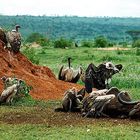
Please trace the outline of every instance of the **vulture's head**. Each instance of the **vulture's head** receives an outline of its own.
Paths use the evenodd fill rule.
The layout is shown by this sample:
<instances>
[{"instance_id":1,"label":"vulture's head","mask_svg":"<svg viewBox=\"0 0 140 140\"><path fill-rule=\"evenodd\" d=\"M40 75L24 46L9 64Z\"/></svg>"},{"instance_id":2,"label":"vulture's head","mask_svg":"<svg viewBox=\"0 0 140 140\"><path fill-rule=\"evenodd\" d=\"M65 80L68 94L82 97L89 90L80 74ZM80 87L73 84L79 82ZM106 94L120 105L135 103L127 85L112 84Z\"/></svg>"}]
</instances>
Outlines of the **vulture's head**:
<instances>
[{"instance_id":1,"label":"vulture's head","mask_svg":"<svg viewBox=\"0 0 140 140\"><path fill-rule=\"evenodd\" d=\"M111 78L114 74L119 73L119 72L122 68L122 66L120 63L119 65L115 65L111 62L107 62L102 64L101 63L98 67L98 70L102 72L102 74L103 72L106 79L107 79Z\"/></svg>"},{"instance_id":2,"label":"vulture's head","mask_svg":"<svg viewBox=\"0 0 140 140\"><path fill-rule=\"evenodd\" d=\"M16 25L15 27L17 32L18 32L18 29L21 28L20 25Z\"/></svg>"}]
</instances>

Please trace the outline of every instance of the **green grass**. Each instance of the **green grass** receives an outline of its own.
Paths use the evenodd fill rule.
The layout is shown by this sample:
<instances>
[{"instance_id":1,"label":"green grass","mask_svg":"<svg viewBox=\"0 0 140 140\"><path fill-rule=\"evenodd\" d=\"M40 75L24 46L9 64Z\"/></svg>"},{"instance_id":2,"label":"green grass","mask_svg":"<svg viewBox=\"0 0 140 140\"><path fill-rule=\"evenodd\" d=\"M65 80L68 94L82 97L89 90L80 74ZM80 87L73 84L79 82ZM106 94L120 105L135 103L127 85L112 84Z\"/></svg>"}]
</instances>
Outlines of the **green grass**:
<instances>
[{"instance_id":1,"label":"green grass","mask_svg":"<svg viewBox=\"0 0 140 140\"><path fill-rule=\"evenodd\" d=\"M137 50L133 49L129 50L125 50L121 51L121 50L108 51L102 50L98 50L95 48L82 48L64 49L60 49L47 48L43 49L43 54L39 52L42 52L42 49L37 49L37 54L40 60L40 65L44 65L50 67L57 77L59 69L63 65L67 66L67 59L68 57L72 57L72 65L76 70L81 64L85 70L87 67L91 62L97 65L103 62L110 61L111 61L115 64L119 64L120 62L123 66L123 70L119 73L114 76L113 75L112 86L116 86L122 89L124 88L127 89L136 88L136 89L140 87L140 66L139 68L140 59L138 55L137 54Z\"/></svg>"},{"instance_id":2,"label":"green grass","mask_svg":"<svg viewBox=\"0 0 140 140\"><path fill-rule=\"evenodd\" d=\"M132 124L128 127L125 126L127 125L113 125L103 124L97 123L96 125L92 126L87 126L75 127L71 126L63 127L51 127L47 125L31 125L27 124L21 125L11 125L5 126L7 125L1 125L0 132L0 137L5 139L2 140L10 140L8 139L15 140L21 140L25 139L32 140L67 140L95 140L128 140L132 139L134 140L138 140L140 136L140 127L132 125ZM12 126L12 130L11 128Z\"/></svg>"},{"instance_id":3,"label":"green grass","mask_svg":"<svg viewBox=\"0 0 140 140\"><path fill-rule=\"evenodd\" d=\"M76 70L81 64L84 69L88 68L86 67L91 63L95 63L93 64L98 65L103 62L110 61L114 63L115 64L121 64L123 65L123 69L120 73L113 76L111 84L113 86L115 86L123 90L127 90L131 92L131 88L133 91L132 96L140 98L140 94L138 93L140 85L140 66L139 68L140 59L139 55L138 50L133 48L129 50L120 50L120 49L112 51L103 50L99 50L95 48L81 48L62 49L58 48L57 49L51 48L37 48L36 50L36 54L38 57L40 61L39 62L40 65L48 66L55 74L57 78L59 70L62 65L68 66L67 65L67 59L68 57L72 57L72 65ZM80 85L81 84L83 82L79 81Z\"/></svg>"},{"instance_id":4,"label":"green grass","mask_svg":"<svg viewBox=\"0 0 140 140\"><path fill-rule=\"evenodd\" d=\"M140 122L138 121L127 120L107 119L94 119L82 118L82 119L78 116L77 116L79 120L79 124L67 123L64 125L63 123L62 126L58 120L62 117L62 121L66 121L66 118L70 119L68 114L67 113L59 114L55 116L52 110L52 116L46 115L49 114L47 111L50 107L51 111L53 108L58 102L50 101L44 102L46 101L38 101L31 99L25 98L24 100L20 100L20 102L23 102L25 106L21 106L20 103L12 106L11 107L7 106L1 106L0 109L1 112L0 117L0 139L5 140L26 140L24 139L33 140L50 140L48 139L55 140L95 140L131 140L131 139L135 140L139 140L140 134ZM51 118L59 116L60 115L62 116L57 120L59 124L48 124L52 121L47 121L45 120L46 118L51 120ZM39 123L38 124L38 119L34 118L39 118L43 122ZM19 121L21 116L26 117L21 119L24 121ZM8 121L4 122L3 121L3 116L6 121L8 117ZM72 114L71 113L71 117L76 117L76 115ZM30 119L31 121L26 120L25 118ZM37 121L32 121L32 118L33 119L37 120ZM80 122L84 119L83 123ZM26 105L24 102L26 101ZM64 116L68 116L68 118L66 117ZM12 118L15 117L16 119ZM10 116L7 115L12 115Z\"/></svg>"},{"instance_id":5,"label":"green grass","mask_svg":"<svg viewBox=\"0 0 140 140\"><path fill-rule=\"evenodd\" d=\"M17 140L21 139L36 140L67 140L65 139L72 140L119 140L138 140L140 136L140 121L124 120L118 120L114 119L110 121L105 119L90 119L77 117L76 114L65 114L53 113L53 109L54 107L59 105L60 101L41 101L33 100L30 96L22 99L17 102L12 106L0 106L0 138L3 140ZM133 49L125 51L118 50L116 51L108 51L98 50L94 48L82 48L64 49L42 48L36 48L36 54L39 59L39 65L48 66L54 72L57 78L59 68L63 65L67 66L67 58L72 56L72 66L77 69L81 64L85 70L88 65L92 62L97 65L105 61L111 61L116 64L123 64L123 69L120 73L113 76L112 80L111 85L127 91L132 95L133 99L137 100L140 99L139 86L140 88L140 69L139 65L140 61L139 54L137 50ZM13 125L7 122L12 121L9 117L15 117L18 121L19 114L23 117L27 115L29 120L24 120L23 122L17 123L15 118ZM69 120L71 115L72 119L79 119L79 123L74 125L70 123L65 123L65 121ZM46 117L49 121L53 118L58 119L56 124L50 121L54 125L51 125L47 122L45 122ZM31 120L36 118L40 119L42 123L36 124L36 121ZM63 125L58 121L61 117ZM48 110L52 111L49 117L48 113L49 114ZM3 119L7 119L7 121L3 121ZM38 110L35 108L39 108Z\"/></svg>"}]
</instances>

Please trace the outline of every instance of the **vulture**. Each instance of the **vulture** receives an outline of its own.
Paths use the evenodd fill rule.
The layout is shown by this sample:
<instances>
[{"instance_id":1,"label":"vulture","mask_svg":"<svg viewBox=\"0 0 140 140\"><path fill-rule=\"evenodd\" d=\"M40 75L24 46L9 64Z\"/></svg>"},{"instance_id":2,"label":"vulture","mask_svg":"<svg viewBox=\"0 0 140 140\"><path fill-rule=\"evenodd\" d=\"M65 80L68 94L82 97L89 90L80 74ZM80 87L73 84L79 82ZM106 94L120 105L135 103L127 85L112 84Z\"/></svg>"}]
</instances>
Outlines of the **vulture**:
<instances>
[{"instance_id":1,"label":"vulture","mask_svg":"<svg viewBox=\"0 0 140 140\"><path fill-rule=\"evenodd\" d=\"M96 67L93 63L90 64L86 70L85 75L85 86L86 90L88 93L92 92L92 88L95 88L101 90L99 89L104 89L108 88L106 89L110 88L109 85L110 82L113 75L117 73L119 73L119 72L122 68L123 66L121 64L115 65L111 62L105 62L107 63L103 63Z\"/></svg>"},{"instance_id":2,"label":"vulture","mask_svg":"<svg viewBox=\"0 0 140 140\"><path fill-rule=\"evenodd\" d=\"M0 30L0 43L1 41L3 45L6 46L7 46L8 41L7 40L6 35L3 29L1 27Z\"/></svg>"},{"instance_id":3,"label":"vulture","mask_svg":"<svg viewBox=\"0 0 140 140\"><path fill-rule=\"evenodd\" d=\"M15 53L19 52L21 44L21 35L18 30L20 27L21 26L17 25L14 27L16 28L11 31L7 33L7 39L11 47L11 51Z\"/></svg>"},{"instance_id":4,"label":"vulture","mask_svg":"<svg viewBox=\"0 0 140 140\"><path fill-rule=\"evenodd\" d=\"M71 66L71 59L69 56L68 61L68 67L64 68L64 65L61 67L58 75L58 79L64 81L73 83L77 83L78 79L79 80L82 73L82 67L81 66L76 70L74 70Z\"/></svg>"},{"instance_id":5,"label":"vulture","mask_svg":"<svg viewBox=\"0 0 140 140\"><path fill-rule=\"evenodd\" d=\"M61 111L64 112L70 112L68 111L73 112L77 112L81 111L80 105L82 100L83 100L83 99L85 95L85 88L83 88L79 91L77 91L77 90L74 86L72 89L68 89L64 94L64 96L62 100L62 107L59 107L54 110L57 112Z\"/></svg>"},{"instance_id":6,"label":"vulture","mask_svg":"<svg viewBox=\"0 0 140 140\"><path fill-rule=\"evenodd\" d=\"M3 91L0 96L0 104L4 103L9 104L11 104L13 100L13 99L16 95L21 85L22 81L20 79L18 82L12 85L11 85L3 90Z\"/></svg>"}]
</instances>

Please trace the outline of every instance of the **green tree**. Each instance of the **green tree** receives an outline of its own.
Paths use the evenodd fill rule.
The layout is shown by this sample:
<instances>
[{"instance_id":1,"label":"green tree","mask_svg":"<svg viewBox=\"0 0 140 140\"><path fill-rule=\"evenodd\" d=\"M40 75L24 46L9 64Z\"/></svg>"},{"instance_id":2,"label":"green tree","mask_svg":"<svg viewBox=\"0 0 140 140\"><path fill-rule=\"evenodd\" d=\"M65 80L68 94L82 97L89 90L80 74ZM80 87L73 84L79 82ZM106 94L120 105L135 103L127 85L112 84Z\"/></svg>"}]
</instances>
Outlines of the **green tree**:
<instances>
[{"instance_id":1,"label":"green tree","mask_svg":"<svg viewBox=\"0 0 140 140\"><path fill-rule=\"evenodd\" d=\"M67 48L72 47L72 41L64 39L65 38L61 38L57 40L54 42L54 48L64 48L69 47Z\"/></svg>"},{"instance_id":2,"label":"green tree","mask_svg":"<svg viewBox=\"0 0 140 140\"><path fill-rule=\"evenodd\" d=\"M100 47L98 48L102 47L101 48L107 47L108 43L107 39L103 36L100 36L96 38L95 41L95 47Z\"/></svg>"},{"instance_id":3,"label":"green tree","mask_svg":"<svg viewBox=\"0 0 140 140\"><path fill-rule=\"evenodd\" d=\"M129 30L131 31L126 31L126 33L130 35L133 40L134 43L138 38L139 40L140 36L140 30Z\"/></svg>"},{"instance_id":4,"label":"green tree","mask_svg":"<svg viewBox=\"0 0 140 140\"><path fill-rule=\"evenodd\" d=\"M81 47L86 47L91 48L89 47L94 47L94 43L91 41L90 41L85 40L81 42Z\"/></svg>"},{"instance_id":5,"label":"green tree","mask_svg":"<svg viewBox=\"0 0 140 140\"><path fill-rule=\"evenodd\" d=\"M140 39L139 39L135 41L134 41L132 45L132 47L139 48L140 48Z\"/></svg>"},{"instance_id":6,"label":"green tree","mask_svg":"<svg viewBox=\"0 0 140 140\"><path fill-rule=\"evenodd\" d=\"M26 40L27 42L31 43L35 42L41 45L42 46L47 46L48 42L48 41L44 36L39 33L33 33L29 35Z\"/></svg>"},{"instance_id":7,"label":"green tree","mask_svg":"<svg viewBox=\"0 0 140 140\"><path fill-rule=\"evenodd\" d=\"M37 57L36 52L34 48L31 48L27 46L22 50L24 51L22 51L24 55L26 55L31 62L38 65L40 60L38 56Z\"/></svg>"}]
</instances>

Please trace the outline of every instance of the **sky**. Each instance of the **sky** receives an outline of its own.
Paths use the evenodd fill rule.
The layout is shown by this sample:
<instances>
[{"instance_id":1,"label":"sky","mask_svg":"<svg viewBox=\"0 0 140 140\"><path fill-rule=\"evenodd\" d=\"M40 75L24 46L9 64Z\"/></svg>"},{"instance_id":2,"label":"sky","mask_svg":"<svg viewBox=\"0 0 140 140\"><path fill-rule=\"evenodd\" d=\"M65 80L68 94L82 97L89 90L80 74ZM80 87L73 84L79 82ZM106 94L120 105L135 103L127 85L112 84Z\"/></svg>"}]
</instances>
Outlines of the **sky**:
<instances>
[{"instance_id":1,"label":"sky","mask_svg":"<svg viewBox=\"0 0 140 140\"><path fill-rule=\"evenodd\" d=\"M0 0L0 14L5 15L33 15L38 16L36 15L57 16L65 16L63 15L72 16L85 16L89 17L100 16L119 17L140 17L140 0Z\"/></svg>"}]
</instances>

